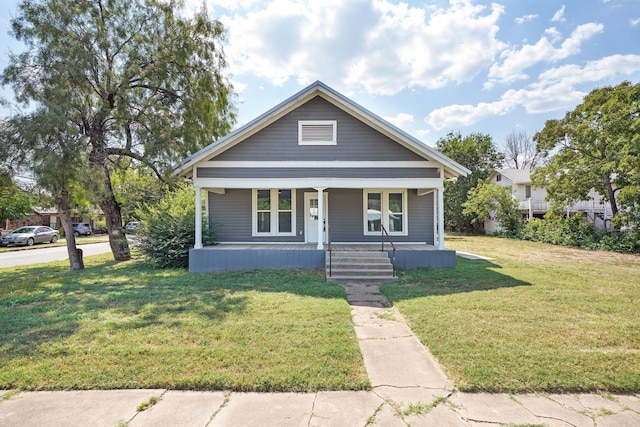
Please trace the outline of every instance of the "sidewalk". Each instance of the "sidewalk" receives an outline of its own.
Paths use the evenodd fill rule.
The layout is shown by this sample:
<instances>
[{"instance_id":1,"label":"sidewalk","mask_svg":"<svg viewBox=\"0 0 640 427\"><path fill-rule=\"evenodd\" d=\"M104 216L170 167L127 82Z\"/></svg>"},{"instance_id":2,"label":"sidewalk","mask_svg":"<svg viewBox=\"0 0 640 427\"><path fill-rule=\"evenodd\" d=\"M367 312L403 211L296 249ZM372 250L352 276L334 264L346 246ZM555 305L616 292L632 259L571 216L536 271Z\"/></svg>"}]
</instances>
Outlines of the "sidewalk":
<instances>
[{"instance_id":1,"label":"sidewalk","mask_svg":"<svg viewBox=\"0 0 640 427\"><path fill-rule=\"evenodd\" d=\"M304 393L240 393L155 390L70 391L66 392L22 392L0 391L0 426L10 427L17 426L212 426L290 426L294 427L331 426L379 426L383 427L408 426L465 426L480 427L512 425L543 425L553 427L610 427L640 426L640 400L639 396L585 394L581 395L533 395L475 394L457 392L427 349L420 343L395 309L390 307L376 285L346 284L345 288L351 305L354 325L372 387L371 391L349 391ZM139 411L137 406L151 400L160 399L148 409Z\"/></svg>"}]
</instances>

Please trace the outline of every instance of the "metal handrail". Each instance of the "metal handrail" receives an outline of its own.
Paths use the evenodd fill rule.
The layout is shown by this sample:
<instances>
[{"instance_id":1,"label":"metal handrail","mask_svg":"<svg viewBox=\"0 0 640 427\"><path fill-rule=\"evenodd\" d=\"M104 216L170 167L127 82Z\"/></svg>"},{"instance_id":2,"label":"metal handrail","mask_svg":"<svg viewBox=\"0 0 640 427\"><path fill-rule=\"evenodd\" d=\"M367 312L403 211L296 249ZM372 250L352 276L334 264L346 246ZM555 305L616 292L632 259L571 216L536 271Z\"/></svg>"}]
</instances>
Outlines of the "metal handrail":
<instances>
[{"instance_id":1,"label":"metal handrail","mask_svg":"<svg viewBox=\"0 0 640 427\"><path fill-rule=\"evenodd\" d=\"M396 248L389 234L385 228L384 225L380 224L381 226L381 251L385 252L384 247L384 238L386 234L386 236L393 249L392 260L391 259L393 270L393 277L396 277L396 267L395 263L396 255Z\"/></svg>"}]
</instances>

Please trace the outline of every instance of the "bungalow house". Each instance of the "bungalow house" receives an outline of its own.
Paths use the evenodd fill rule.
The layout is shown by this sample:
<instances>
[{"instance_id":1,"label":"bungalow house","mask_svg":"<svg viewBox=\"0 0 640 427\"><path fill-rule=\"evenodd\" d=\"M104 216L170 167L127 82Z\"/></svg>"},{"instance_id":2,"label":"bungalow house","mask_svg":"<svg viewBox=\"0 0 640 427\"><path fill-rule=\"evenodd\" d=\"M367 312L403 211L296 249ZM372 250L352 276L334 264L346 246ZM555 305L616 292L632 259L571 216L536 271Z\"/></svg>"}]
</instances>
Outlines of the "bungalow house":
<instances>
[{"instance_id":1,"label":"bungalow house","mask_svg":"<svg viewBox=\"0 0 640 427\"><path fill-rule=\"evenodd\" d=\"M174 173L192 180L196 199L196 227L195 246L190 252L189 271L217 271L254 268L322 268L330 262L333 251L358 251L369 249L395 254L395 265L403 268L455 266L455 252L444 247L443 190L445 180L469 173L467 169L368 111L321 82L315 82L254 120L182 161ZM202 247L202 203L209 224L216 224L216 246Z\"/></svg>"},{"instance_id":2,"label":"bungalow house","mask_svg":"<svg viewBox=\"0 0 640 427\"><path fill-rule=\"evenodd\" d=\"M518 209L524 218L542 218L546 214L550 206L546 200L547 194L545 187L532 187L531 180L531 169L494 169L488 179L495 184L511 187L513 196L519 201ZM605 227L605 220L610 219L610 214L607 213L607 204L603 201L602 196L592 189L589 194L590 200L580 201L566 207L565 212L572 214L581 214L598 227L602 228ZM498 231L498 227L494 220L489 220L485 222L485 232L490 233Z\"/></svg>"}]
</instances>

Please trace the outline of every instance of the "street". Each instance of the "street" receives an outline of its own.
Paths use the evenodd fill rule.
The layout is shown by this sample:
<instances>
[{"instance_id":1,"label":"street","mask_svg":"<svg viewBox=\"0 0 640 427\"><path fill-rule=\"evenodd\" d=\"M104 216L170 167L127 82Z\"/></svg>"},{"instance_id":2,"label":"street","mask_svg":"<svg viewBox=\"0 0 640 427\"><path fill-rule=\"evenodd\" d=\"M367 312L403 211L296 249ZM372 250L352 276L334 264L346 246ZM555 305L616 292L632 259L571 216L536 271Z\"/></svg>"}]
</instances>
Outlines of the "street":
<instances>
[{"instance_id":1,"label":"street","mask_svg":"<svg viewBox=\"0 0 640 427\"><path fill-rule=\"evenodd\" d=\"M42 248L27 250L16 251L0 253L0 268L4 268L11 267L62 260L68 259L67 246L58 246L52 247L43 246ZM110 246L108 242L105 243L96 243L80 245L77 247L83 250L83 256L88 256L101 254L110 252Z\"/></svg>"}]
</instances>

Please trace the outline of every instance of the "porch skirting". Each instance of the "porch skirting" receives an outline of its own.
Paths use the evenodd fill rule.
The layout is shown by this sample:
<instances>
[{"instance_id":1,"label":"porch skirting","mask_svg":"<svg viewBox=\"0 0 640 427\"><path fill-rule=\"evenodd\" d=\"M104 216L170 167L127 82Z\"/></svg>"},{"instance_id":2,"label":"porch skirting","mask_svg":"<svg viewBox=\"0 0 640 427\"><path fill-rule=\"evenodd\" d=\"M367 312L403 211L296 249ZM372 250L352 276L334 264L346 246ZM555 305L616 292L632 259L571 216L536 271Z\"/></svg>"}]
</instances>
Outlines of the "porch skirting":
<instances>
[{"instance_id":1,"label":"porch skirting","mask_svg":"<svg viewBox=\"0 0 640 427\"><path fill-rule=\"evenodd\" d=\"M311 245L223 245L189 250L189 272L217 272L239 270L266 269L324 269L327 250L317 249L315 244ZM401 245L396 252L396 268L413 269L422 267L441 268L453 268L456 264L456 254L454 250L438 250L432 246L422 245ZM333 250L380 250L379 245L335 245ZM391 259L392 251L385 247Z\"/></svg>"}]
</instances>

